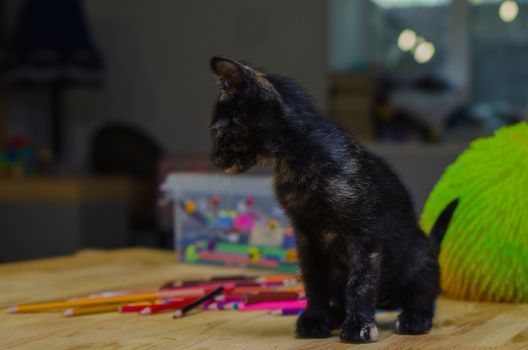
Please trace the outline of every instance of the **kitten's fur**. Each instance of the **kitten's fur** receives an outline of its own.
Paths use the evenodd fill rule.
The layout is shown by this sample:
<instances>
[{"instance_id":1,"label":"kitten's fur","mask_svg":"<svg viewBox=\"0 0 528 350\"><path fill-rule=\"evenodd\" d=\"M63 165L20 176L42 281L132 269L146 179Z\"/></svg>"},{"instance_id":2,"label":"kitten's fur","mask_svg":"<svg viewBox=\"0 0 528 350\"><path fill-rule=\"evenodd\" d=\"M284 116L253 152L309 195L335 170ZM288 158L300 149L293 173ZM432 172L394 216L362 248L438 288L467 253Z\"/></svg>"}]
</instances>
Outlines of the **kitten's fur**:
<instances>
[{"instance_id":1,"label":"kitten's fur","mask_svg":"<svg viewBox=\"0 0 528 350\"><path fill-rule=\"evenodd\" d=\"M236 61L215 57L211 61L211 67L218 79L220 94L210 126L213 142L212 163L229 173L240 173L261 162L270 162L275 168L274 188L277 198L295 227L302 275L309 305L297 322L297 335L304 337L329 337L334 323L342 326L341 339L345 341L364 342L376 340L378 333L374 320L374 308L403 308L395 327L398 333L417 334L428 332L432 325L433 303L439 292L439 270L437 259L439 243L456 205L454 201L444 212L431 235L437 240L430 240L419 228L409 195L393 172L381 159L366 151L330 119L324 116L316 109L307 95L289 79L273 75L265 75Z\"/></svg>"}]
</instances>

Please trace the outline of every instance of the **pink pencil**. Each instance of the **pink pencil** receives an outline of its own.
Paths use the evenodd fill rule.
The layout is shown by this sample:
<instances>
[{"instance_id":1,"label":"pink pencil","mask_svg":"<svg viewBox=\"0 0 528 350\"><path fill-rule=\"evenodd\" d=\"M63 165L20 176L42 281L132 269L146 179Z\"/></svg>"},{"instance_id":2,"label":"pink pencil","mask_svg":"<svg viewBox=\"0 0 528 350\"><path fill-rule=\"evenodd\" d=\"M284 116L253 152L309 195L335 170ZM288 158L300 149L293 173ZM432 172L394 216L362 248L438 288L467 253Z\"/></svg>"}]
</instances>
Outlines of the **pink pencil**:
<instances>
[{"instance_id":1,"label":"pink pencil","mask_svg":"<svg viewBox=\"0 0 528 350\"><path fill-rule=\"evenodd\" d=\"M234 305L234 309L237 310L249 311L252 310L272 310L279 309L302 308L306 308L307 302L306 300L296 300L294 301L285 301L265 302L247 305L243 303L238 303Z\"/></svg>"}]
</instances>

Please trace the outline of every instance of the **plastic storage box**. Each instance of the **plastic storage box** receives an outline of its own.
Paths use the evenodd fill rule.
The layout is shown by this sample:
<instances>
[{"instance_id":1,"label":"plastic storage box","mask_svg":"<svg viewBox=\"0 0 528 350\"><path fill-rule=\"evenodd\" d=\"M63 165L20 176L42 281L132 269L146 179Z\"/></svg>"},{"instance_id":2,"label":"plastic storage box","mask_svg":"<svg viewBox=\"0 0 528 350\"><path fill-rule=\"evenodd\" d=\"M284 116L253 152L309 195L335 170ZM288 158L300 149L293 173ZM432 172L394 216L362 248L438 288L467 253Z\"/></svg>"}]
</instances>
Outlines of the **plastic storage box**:
<instances>
[{"instance_id":1,"label":"plastic storage box","mask_svg":"<svg viewBox=\"0 0 528 350\"><path fill-rule=\"evenodd\" d=\"M162 190L173 203L175 244L180 260L191 263L201 263L218 265L241 266L270 269L286 272L297 271L297 256L294 231L274 197L271 188L271 178L262 176L233 176L206 174L174 173L168 176L162 186Z\"/></svg>"}]
</instances>

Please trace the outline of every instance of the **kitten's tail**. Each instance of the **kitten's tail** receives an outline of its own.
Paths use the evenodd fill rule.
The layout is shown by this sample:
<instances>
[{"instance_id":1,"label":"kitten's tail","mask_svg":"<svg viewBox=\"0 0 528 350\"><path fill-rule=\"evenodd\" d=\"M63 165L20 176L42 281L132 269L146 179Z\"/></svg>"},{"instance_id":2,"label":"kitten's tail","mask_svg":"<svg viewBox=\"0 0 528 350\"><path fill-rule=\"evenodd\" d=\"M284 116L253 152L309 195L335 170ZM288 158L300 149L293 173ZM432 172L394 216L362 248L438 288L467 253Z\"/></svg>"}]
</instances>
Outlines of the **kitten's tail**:
<instances>
[{"instance_id":1,"label":"kitten's tail","mask_svg":"<svg viewBox=\"0 0 528 350\"><path fill-rule=\"evenodd\" d=\"M450 203L440 214L437 219L430 233L429 237L437 254L440 252L441 243L445 234L447 230L453 214L458 204L459 200L457 198Z\"/></svg>"}]
</instances>

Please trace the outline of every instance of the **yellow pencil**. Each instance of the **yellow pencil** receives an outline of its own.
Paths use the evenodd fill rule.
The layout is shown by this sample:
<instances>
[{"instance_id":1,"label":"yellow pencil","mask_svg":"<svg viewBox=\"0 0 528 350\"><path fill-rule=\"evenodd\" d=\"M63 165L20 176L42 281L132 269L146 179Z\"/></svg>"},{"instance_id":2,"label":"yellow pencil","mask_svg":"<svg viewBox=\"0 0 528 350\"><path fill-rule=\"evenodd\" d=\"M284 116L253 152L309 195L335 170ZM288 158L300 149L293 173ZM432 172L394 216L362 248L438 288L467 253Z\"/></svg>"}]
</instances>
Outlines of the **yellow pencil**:
<instances>
[{"instance_id":1,"label":"yellow pencil","mask_svg":"<svg viewBox=\"0 0 528 350\"><path fill-rule=\"evenodd\" d=\"M24 304L11 307L7 309L7 313L22 313L35 312L64 309L82 306L90 306L106 304L115 304L120 303L122 304L141 301L152 301L158 299L172 298L177 297L200 296L204 294L204 288L189 289L191 288L183 290L165 290L150 292L135 293L127 295L121 295L109 297L93 298L82 298L71 300L44 303Z\"/></svg>"},{"instance_id":2,"label":"yellow pencil","mask_svg":"<svg viewBox=\"0 0 528 350\"><path fill-rule=\"evenodd\" d=\"M119 310L119 307L123 304L105 304L101 305L70 308L65 310L63 315L67 317L77 316L82 315L99 314L100 313L115 312Z\"/></svg>"},{"instance_id":3,"label":"yellow pencil","mask_svg":"<svg viewBox=\"0 0 528 350\"><path fill-rule=\"evenodd\" d=\"M132 306L136 306L145 307L153 305L153 301L145 301L141 302L137 302L128 304L121 304L123 303L115 304L106 304L91 306L76 307L67 309L64 311L63 315L67 317L95 314L113 312L120 311L120 307ZM158 299L156 302L160 302Z\"/></svg>"}]
</instances>

